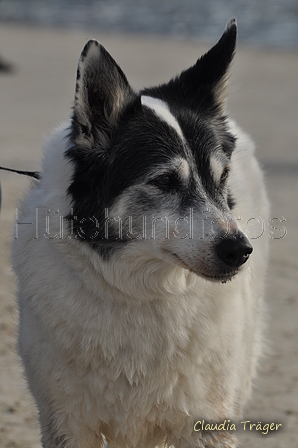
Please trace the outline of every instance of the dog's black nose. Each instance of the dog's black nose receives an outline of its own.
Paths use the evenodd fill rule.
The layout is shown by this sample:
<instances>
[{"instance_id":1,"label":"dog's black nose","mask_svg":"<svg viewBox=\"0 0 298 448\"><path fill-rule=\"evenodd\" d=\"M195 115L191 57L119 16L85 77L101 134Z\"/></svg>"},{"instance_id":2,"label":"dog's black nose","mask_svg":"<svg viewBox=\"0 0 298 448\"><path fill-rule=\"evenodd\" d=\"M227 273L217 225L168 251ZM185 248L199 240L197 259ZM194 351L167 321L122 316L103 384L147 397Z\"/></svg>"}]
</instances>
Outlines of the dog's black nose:
<instances>
[{"instance_id":1,"label":"dog's black nose","mask_svg":"<svg viewBox=\"0 0 298 448\"><path fill-rule=\"evenodd\" d=\"M226 238L221 241L216 247L217 254L220 260L230 267L235 267L235 268L239 267L243 264L248 260L250 254L252 253L253 249L251 245L246 237L239 237L237 238Z\"/></svg>"}]
</instances>

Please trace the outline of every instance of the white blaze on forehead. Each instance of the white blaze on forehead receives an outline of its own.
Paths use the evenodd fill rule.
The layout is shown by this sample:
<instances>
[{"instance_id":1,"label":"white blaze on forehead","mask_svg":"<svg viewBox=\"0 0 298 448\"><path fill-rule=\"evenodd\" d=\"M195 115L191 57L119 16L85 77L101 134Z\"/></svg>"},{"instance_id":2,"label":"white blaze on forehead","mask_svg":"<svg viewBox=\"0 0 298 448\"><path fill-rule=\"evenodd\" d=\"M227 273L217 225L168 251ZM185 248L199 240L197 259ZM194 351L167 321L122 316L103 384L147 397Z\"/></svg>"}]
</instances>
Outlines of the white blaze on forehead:
<instances>
[{"instance_id":1,"label":"white blaze on forehead","mask_svg":"<svg viewBox=\"0 0 298 448\"><path fill-rule=\"evenodd\" d=\"M178 122L174 116L172 114L169 109L168 105L163 101L159 99L153 97L147 96L141 96L141 104L148 107L154 111L156 115L164 121L174 129L178 134L183 141L184 141L184 137L181 129Z\"/></svg>"},{"instance_id":2,"label":"white blaze on forehead","mask_svg":"<svg viewBox=\"0 0 298 448\"><path fill-rule=\"evenodd\" d=\"M213 173L215 181L218 182L219 182L224 168L224 164L223 163L219 157L215 155L211 155L210 159L210 163L211 169Z\"/></svg>"}]
</instances>

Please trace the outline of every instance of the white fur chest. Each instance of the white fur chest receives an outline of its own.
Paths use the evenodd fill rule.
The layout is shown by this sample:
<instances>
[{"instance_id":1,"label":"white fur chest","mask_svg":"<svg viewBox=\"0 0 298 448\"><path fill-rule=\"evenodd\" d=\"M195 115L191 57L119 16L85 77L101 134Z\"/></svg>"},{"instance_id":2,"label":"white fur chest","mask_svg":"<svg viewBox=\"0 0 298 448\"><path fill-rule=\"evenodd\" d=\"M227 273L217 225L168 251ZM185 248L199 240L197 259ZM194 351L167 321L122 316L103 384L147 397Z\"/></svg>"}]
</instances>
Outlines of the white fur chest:
<instances>
[{"instance_id":1,"label":"white fur chest","mask_svg":"<svg viewBox=\"0 0 298 448\"><path fill-rule=\"evenodd\" d=\"M245 367L240 361L246 354L238 351L238 344L245 330L243 302L245 298L241 292L234 293L233 282L246 283L241 275L230 284L216 285L199 278L180 268L167 271L155 263L150 264L146 259L147 281L136 274L133 257L125 262L118 258L114 265L104 264L94 252L85 245L74 241L41 241L46 255L41 265L35 252L36 241L31 243L32 271L28 277L28 266L22 276L27 278L22 288L24 294L32 299L28 303L39 324L35 326L36 338L44 340L44 373L58 402L63 399L63 407L81 409L77 420L86 419L94 429L100 420L125 433L139 421L163 422L178 431L184 417L204 414L208 418L222 418L229 407L229 417L233 412L233 400L237 390L243 386L246 378L238 379L236 366ZM216 379L218 375L227 376L228 371L230 376L218 387ZM35 286L36 277L43 278L37 294ZM52 362L55 366L52 381L49 381ZM28 326L25 309L23 327ZM139 272L145 272L138 259ZM231 371L235 377L231 388ZM123 414L127 420L123 423ZM38 253L43 253L39 246ZM223 286L226 292L222 294Z\"/></svg>"}]
</instances>

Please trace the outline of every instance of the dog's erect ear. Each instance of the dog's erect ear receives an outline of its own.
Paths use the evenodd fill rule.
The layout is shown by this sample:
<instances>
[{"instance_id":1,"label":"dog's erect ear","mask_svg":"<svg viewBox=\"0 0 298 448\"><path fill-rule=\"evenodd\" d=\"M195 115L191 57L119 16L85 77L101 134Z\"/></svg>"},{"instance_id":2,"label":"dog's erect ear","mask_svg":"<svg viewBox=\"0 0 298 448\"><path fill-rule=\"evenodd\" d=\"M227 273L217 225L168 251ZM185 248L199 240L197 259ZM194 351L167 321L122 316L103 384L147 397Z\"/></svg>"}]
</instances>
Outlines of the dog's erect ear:
<instances>
[{"instance_id":1,"label":"dog's erect ear","mask_svg":"<svg viewBox=\"0 0 298 448\"><path fill-rule=\"evenodd\" d=\"M182 72L180 76L172 81L172 89L175 85L176 90L180 90L181 96L192 108L197 109L201 104L205 106L211 105L212 103L221 109L223 105L223 100L225 96L225 91L228 75L228 69L233 58L236 46L237 30L237 26L236 19L232 18L227 24L223 34L218 43L199 59L196 64L187 70Z\"/></svg>"},{"instance_id":2,"label":"dog's erect ear","mask_svg":"<svg viewBox=\"0 0 298 448\"><path fill-rule=\"evenodd\" d=\"M92 145L95 139L101 143L102 148L108 147L111 136L117 125L121 113L125 107L133 97L133 92L123 72L114 60L101 44L95 40L89 40L82 52L78 65L77 74L76 91L73 120L72 137L76 140L87 143Z\"/></svg>"}]
</instances>

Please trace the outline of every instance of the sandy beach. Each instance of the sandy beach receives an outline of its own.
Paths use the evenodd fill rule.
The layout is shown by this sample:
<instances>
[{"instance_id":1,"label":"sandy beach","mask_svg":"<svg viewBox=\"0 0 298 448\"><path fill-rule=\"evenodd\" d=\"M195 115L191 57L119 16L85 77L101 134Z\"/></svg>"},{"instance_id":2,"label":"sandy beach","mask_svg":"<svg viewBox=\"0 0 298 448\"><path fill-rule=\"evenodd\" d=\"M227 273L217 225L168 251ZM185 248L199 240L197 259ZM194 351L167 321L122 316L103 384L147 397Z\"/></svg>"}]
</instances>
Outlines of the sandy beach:
<instances>
[{"instance_id":1,"label":"sandy beach","mask_svg":"<svg viewBox=\"0 0 298 448\"><path fill-rule=\"evenodd\" d=\"M271 206L271 221L264 226L265 237L270 238L270 268L268 274L266 301L268 310L268 353L261 363L253 394L244 414L243 421L283 424L281 429L264 435L259 431L237 428L237 434L243 448L296 448L298 444L298 307L298 234L296 226L298 219L297 197L298 193L298 53L291 51L251 49L240 46L233 65L229 89L229 114L255 139L258 157L264 169ZM53 128L69 116L73 102L77 59L88 38L94 37L101 41L122 68L134 89L163 82L193 64L209 45L192 41L183 41L152 37L102 34L92 30L66 30L0 25L0 55L14 65L14 74L0 74L0 165L21 169L39 170L42 144ZM15 236L16 206L31 181L16 174L1 171L2 207L0 220L0 448L40 448L37 414L22 374L22 368L16 352L17 324L18 317L15 296L16 285L9 258L11 240Z\"/></svg>"}]
</instances>

